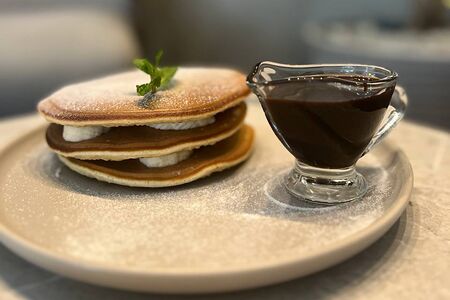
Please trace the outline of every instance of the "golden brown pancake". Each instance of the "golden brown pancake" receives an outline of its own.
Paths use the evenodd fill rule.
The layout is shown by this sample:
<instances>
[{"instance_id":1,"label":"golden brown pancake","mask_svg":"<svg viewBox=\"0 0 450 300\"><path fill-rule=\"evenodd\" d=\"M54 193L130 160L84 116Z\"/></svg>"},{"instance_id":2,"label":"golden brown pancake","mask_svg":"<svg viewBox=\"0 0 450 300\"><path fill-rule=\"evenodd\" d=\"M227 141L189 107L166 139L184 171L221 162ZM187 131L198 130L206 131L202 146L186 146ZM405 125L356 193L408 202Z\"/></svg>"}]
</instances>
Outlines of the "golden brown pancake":
<instances>
[{"instance_id":1,"label":"golden brown pancake","mask_svg":"<svg viewBox=\"0 0 450 300\"><path fill-rule=\"evenodd\" d=\"M71 169L83 175L107 182L123 185L141 187L162 187L173 186L187 183L208 175L214 172L223 170L231 167L245 160L250 155L254 137L253 129L249 125L244 125L241 129L230 137L211 146L202 147L194 151L189 158L174 165L158 168L148 168L136 159L119 161L87 160L80 160L72 158L67 158L60 156L61 161Z\"/></svg>"},{"instance_id":2,"label":"golden brown pancake","mask_svg":"<svg viewBox=\"0 0 450 300\"><path fill-rule=\"evenodd\" d=\"M62 137L63 126L56 124L50 124L47 130L46 137L48 145L57 153L67 157L71 157L83 159L122 160L126 159L147 157L160 156L184 150L192 149L207 145L213 144L230 136L240 128L243 123L246 112L246 107L245 103L241 103L220 113L215 116L216 121L210 125L184 130L160 130L145 126L113 127L107 132L101 135L91 139L79 142L68 142Z\"/></svg>"},{"instance_id":3,"label":"golden brown pancake","mask_svg":"<svg viewBox=\"0 0 450 300\"><path fill-rule=\"evenodd\" d=\"M167 88L157 92L151 100L147 101L141 96L136 95L135 86L149 81L148 75L138 70L118 74L86 82L64 87L40 102L37 109L49 122L63 125L84 126L94 125L111 126L125 126L155 123L190 121L209 117L237 104L243 100L250 92L245 82L245 76L239 72L230 69L212 68L180 68Z\"/></svg>"}]
</instances>

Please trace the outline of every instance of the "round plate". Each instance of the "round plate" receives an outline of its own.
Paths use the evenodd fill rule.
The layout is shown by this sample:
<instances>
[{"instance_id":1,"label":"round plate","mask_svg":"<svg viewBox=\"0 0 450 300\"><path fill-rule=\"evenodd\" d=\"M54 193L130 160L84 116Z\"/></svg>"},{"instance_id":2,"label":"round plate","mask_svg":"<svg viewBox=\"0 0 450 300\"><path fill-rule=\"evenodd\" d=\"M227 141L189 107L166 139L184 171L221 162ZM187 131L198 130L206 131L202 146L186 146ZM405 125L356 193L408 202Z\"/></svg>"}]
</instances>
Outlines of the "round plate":
<instances>
[{"instance_id":1,"label":"round plate","mask_svg":"<svg viewBox=\"0 0 450 300\"><path fill-rule=\"evenodd\" d=\"M267 181L293 165L293 158L276 139L256 102L251 100L247 120L256 130L256 144L251 158L240 166L177 188L147 189L129 188L100 182L78 175L62 165L44 143L44 127L32 131L11 144L0 157L0 239L11 250L31 262L60 274L83 281L106 286L141 291L172 293L196 293L228 291L260 286L279 282L312 273L338 263L364 249L386 232L402 213L408 201L413 182L412 170L404 154L388 143L382 144L359 162L358 169L368 178L369 193L361 200L333 207L306 207L294 210L275 204L265 196L263 187Z\"/></svg>"}]
</instances>

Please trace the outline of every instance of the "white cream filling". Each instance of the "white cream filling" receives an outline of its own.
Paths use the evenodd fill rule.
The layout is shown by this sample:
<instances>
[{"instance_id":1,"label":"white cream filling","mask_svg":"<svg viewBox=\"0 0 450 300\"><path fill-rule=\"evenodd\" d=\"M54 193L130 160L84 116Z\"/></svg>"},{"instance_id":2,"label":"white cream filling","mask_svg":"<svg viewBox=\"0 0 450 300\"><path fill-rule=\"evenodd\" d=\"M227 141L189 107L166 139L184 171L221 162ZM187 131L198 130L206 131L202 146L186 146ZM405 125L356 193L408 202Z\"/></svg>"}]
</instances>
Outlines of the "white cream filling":
<instances>
[{"instance_id":1,"label":"white cream filling","mask_svg":"<svg viewBox=\"0 0 450 300\"><path fill-rule=\"evenodd\" d=\"M63 139L69 142L79 142L91 139L103 134L104 133L109 131L110 127L98 126L72 126L64 125L63 134ZM182 122L162 123L149 124L150 127L161 130L183 130L200 127L206 126L215 122L217 118L211 117L193 121Z\"/></svg>"},{"instance_id":2,"label":"white cream filling","mask_svg":"<svg viewBox=\"0 0 450 300\"><path fill-rule=\"evenodd\" d=\"M209 125L215 122L215 117L213 116L211 117L197 120L184 122L161 123L149 124L147 125L150 127L161 130L185 130Z\"/></svg>"},{"instance_id":3,"label":"white cream filling","mask_svg":"<svg viewBox=\"0 0 450 300\"><path fill-rule=\"evenodd\" d=\"M78 142L91 139L109 131L111 127L95 126L71 126L65 125L63 128L63 139L70 142ZM212 117L191 121L183 122L161 123L149 124L148 126L156 129L163 130L185 130L209 125L215 122L215 118L213 115Z\"/></svg>"},{"instance_id":4,"label":"white cream filling","mask_svg":"<svg viewBox=\"0 0 450 300\"><path fill-rule=\"evenodd\" d=\"M63 129L63 139L70 142L79 142L84 140L88 140L98 136L106 132L110 129L109 127L97 126L85 126L81 127L75 126L67 126L65 125Z\"/></svg>"},{"instance_id":5,"label":"white cream filling","mask_svg":"<svg viewBox=\"0 0 450 300\"><path fill-rule=\"evenodd\" d=\"M186 159L191 155L193 151L191 150L185 150L177 152L166 155L155 157L143 158L139 158L139 161L146 166L150 168L164 167L176 164Z\"/></svg>"}]
</instances>

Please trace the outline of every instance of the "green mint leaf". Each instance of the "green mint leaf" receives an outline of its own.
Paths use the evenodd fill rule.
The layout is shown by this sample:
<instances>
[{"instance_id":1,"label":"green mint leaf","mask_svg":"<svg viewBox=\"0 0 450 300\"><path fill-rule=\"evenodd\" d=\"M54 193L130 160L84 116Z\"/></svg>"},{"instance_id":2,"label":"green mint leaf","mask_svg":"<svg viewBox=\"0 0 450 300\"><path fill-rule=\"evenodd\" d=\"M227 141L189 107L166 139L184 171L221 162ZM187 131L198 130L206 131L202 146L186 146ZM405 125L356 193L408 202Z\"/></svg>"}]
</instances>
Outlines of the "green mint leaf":
<instances>
[{"instance_id":1,"label":"green mint leaf","mask_svg":"<svg viewBox=\"0 0 450 300\"><path fill-rule=\"evenodd\" d=\"M154 93L156 93L157 89L160 87L161 83L161 78L160 76L156 76L150 83L151 88L151 92Z\"/></svg>"},{"instance_id":2,"label":"green mint leaf","mask_svg":"<svg viewBox=\"0 0 450 300\"><path fill-rule=\"evenodd\" d=\"M136 85L136 90L138 95L143 96L149 92L150 92L152 88L151 87L150 83L145 83L147 84Z\"/></svg>"},{"instance_id":3,"label":"green mint leaf","mask_svg":"<svg viewBox=\"0 0 450 300\"><path fill-rule=\"evenodd\" d=\"M145 58L143 59L135 59L133 60L133 64L139 69L144 72L150 75L153 73L154 73L154 68L152 64L146 59Z\"/></svg>"},{"instance_id":4,"label":"green mint leaf","mask_svg":"<svg viewBox=\"0 0 450 300\"><path fill-rule=\"evenodd\" d=\"M162 79L161 80L161 86L163 87L167 85L173 77L177 71L177 67L163 67L165 68L161 68L161 75Z\"/></svg>"},{"instance_id":5,"label":"green mint leaf","mask_svg":"<svg viewBox=\"0 0 450 300\"><path fill-rule=\"evenodd\" d=\"M150 77L150 81L151 82L139 85L136 85L136 90L138 95L142 96L148 93L156 93L158 89L167 85L173 77L177 71L177 67L159 67L163 54L163 50L159 50L155 56L155 63L153 64L146 59L137 59L133 60L133 64L140 70L151 76Z\"/></svg>"},{"instance_id":6,"label":"green mint leaf","mask_svg":"<svg viewBox=\"0 0 450 300\"><path fill-rule=\"evenodd\" d=\"M161 59L163 55L163 51L162 49L158 51L155 56L155 67L158 67L160 63Z\"/></svg>"}]
</instances>

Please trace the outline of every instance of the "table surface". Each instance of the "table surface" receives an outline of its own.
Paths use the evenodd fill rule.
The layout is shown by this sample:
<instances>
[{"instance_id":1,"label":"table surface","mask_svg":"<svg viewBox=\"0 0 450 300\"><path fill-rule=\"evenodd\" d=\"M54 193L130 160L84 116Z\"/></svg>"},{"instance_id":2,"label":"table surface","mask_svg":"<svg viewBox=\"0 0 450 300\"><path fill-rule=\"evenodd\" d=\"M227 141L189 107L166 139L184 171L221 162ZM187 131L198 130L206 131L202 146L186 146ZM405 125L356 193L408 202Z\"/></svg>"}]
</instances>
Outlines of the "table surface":
<instances>
[{"instance_id":1,"label":"table surface","mask_svg":"<svg viewBox=\"0 0 450 300\"><path fill-rule=\"evenodd\" d=\"M273 286L228 294L197 296L188 297L198 299L287 299L295 298L314 299L450 299L450 152L449 133L414 123L403 121L388 138L402 148L411 161L415 178L414 188L410 204L397 223L379 240L360 254L334 267L309 276ZM172 299L181 299L186 297L135 293L94 286L59 276L28 263L0 245L0 299ZM36 114L0 120L0 150L21 133L44 123Z\"/></svg>"}]
</instances>

